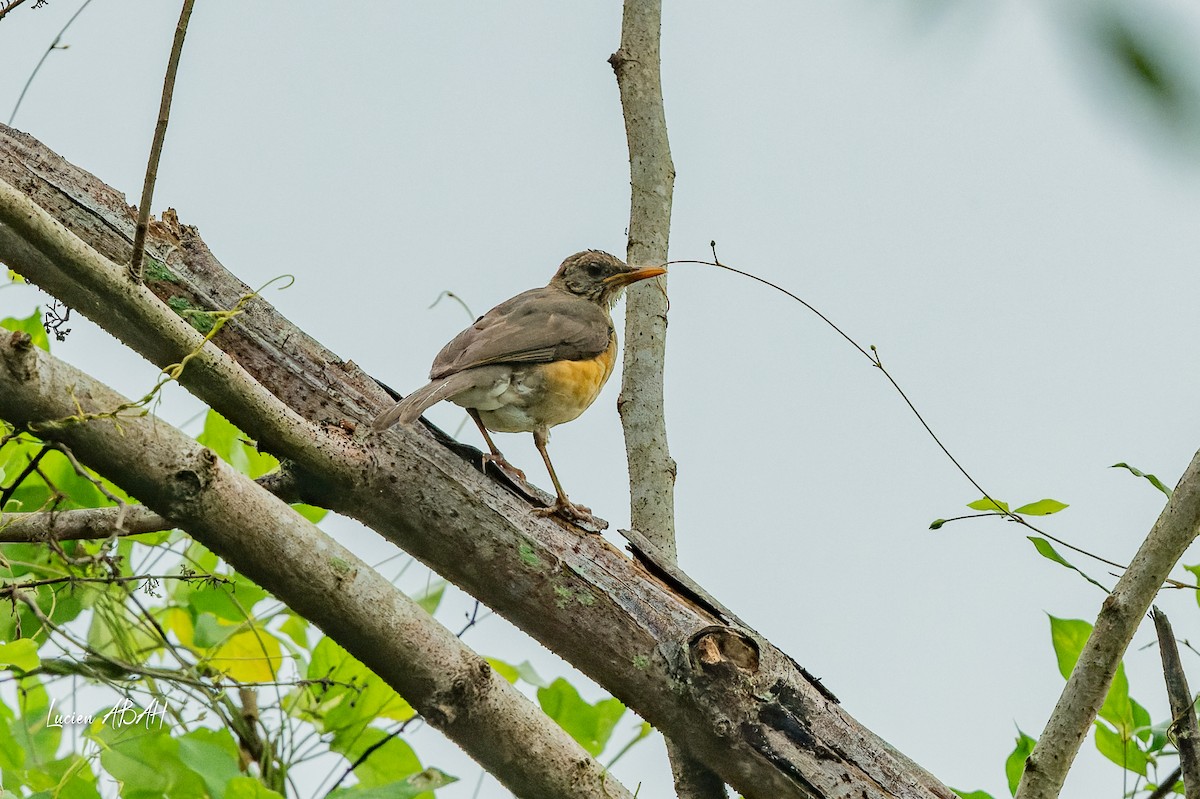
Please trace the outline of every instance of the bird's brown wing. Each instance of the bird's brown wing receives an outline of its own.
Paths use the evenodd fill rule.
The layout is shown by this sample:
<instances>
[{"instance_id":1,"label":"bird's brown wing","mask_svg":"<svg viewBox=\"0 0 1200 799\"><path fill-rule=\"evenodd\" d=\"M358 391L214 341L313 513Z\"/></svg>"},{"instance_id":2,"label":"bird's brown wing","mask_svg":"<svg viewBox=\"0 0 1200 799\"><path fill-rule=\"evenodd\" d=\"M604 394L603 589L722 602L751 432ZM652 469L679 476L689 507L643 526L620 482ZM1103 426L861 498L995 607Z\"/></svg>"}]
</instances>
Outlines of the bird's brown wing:
<instances>
[{"instance_id":1,"label":"bird's brown wing","mask_svg":"<svg viewBox=\"0 0 1200 799\"><path fill-rule=\"evenodd\" d=\"M447 344L435 359L431 372L432 380L482 365L502 363L540 363L561 360L579 360L596 357L607 349L611 332L611 321L606 312L594 303L552 287L543 287L522 293L491 310Z\"/></svg>"}]
</instances>

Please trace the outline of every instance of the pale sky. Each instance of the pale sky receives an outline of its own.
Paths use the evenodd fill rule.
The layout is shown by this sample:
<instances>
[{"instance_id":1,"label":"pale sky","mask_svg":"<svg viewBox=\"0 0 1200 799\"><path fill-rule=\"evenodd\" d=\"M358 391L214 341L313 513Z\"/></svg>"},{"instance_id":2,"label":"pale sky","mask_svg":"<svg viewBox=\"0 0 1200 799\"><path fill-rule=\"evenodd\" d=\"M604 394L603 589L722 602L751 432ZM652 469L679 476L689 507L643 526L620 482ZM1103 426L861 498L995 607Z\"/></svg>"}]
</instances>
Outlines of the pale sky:
<instances>
[{"instance_id":1,"label":"pale sky","mask_svg":"<svg viewBox=\"0 0 1200 799\"><path fill-rule=\"evenodd\" d=\"M1016 504L1053 496L1072 507L1044 521L1047 531L1117 562L1130 558L1163 505L1160 493L1110 464L1125 460L1173 484L1200 443L1197 298L1200 294L1200 154L1155 128L1148 107L1111 80L1080 41L1078 22L1053 3L854 3L666 3L663 34L665 104L677 173L671 257L704 259L714 238L723 261L778 282L811 302L863 345L872 344L939 436L991 494ZM609 56L619 41L620 3L240 3L198 2L182 61L153 210L174 206L230 270L252 286L291 272L297 284L266 299L327 346L403 392L422 385L435 352L469 320L458 306L429 303L449 289L480 313L517 292L545 283L564 256L588 247L624 254L629 189L624 133ZM680 565L719 599L824 681L855 717L951 786L1008 796L1002 769L1018 727L1036 736L1063 686L1051 647L1047 615L1094 620L1103 594L1072 573L1041 558L1016 526L986 519L926 529L978 498L875 369L806 310L755 283L700 266L673 269L666 383L670 446L679 466L677 507ZM101 0L85 10L35 79L14 124L137 201L178 3ZM554 431L550 452L568 493L619 528L629 525L616 378L587 415ZM0 20L0 119L7 119L26 76L78 3L56 0ZM140 394L154 372L86 323L54 352L126 392ZM479 652L516 662L529 658L547 678L572 672L552 655L493 616L465 638ZM1168 715L1151 626L1144 626L1126 659L1132 694L1159 722ZM615 775L646 798L671 795L665 756L657 735L617 764ZM424 761L463 778L439 797L471 798L480 770L430 729L410 739ZM1063 796L1120 796L1123 776L1086 742ZM372 563L396 554L392 545L346 521L322 525ZM528 435L500 435L499 446L540 485L550 486ZM1200 638L1194 594L1161 596L1179 638ZM1179 43L1197 41L1200 11L1179 1L1158 20ZM0 315L27 314L40 296L28 289L0 293ZM181 424L200 407L177 388L160 413ZM454 628L471 602L460 594L447 598L441 617ZM430 411L434 421L454 431L463 413L450 405ZM1072 562L1111 586L1107 568L1072 554ZM429 578L413 566L399 584L417 591ZM1200 682L1200 658L1184 653L1193 684ZM488 779L479 797L507 795Z\"/></svg>"}]
</instances>

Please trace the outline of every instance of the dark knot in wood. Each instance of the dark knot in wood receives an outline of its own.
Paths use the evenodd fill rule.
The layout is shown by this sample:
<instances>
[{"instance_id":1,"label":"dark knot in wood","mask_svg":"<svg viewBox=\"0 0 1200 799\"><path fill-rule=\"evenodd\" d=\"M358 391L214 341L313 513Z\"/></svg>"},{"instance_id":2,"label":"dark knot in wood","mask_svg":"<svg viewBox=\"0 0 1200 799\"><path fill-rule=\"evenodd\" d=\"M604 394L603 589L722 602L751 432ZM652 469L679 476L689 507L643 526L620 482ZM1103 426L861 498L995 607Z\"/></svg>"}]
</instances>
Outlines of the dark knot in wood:
<instances>
[{"instance_id":1,"label":"dark knot in wood","mask_svg":"<svg viewBox=\"0 0 1200 799\"><path fill-rule=\"evenodd\" d=\"M757 673L759 666L759 649L757 643L751 638L743 633L732 628L712 626L704 629L692 636L689 646L694 661L704 671L732 668L742 673L751 674Z\"/></svg>"}]
</instances>

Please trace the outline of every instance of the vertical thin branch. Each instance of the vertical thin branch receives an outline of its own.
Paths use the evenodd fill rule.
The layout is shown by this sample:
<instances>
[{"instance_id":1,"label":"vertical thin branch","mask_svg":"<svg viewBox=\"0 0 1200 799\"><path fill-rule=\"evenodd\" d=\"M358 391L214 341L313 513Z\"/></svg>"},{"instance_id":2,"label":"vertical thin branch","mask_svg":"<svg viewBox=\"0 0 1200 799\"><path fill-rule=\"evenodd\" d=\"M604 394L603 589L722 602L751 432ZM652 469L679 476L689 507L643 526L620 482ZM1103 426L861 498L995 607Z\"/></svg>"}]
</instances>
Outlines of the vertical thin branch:
<instances>
[{"instance_id":1,"label":"vertical thin branch","mask_svg":"<svg viewBox=\"0 0 1200 799\"><path fill-rule=\"evenodd\" d=\"M631 209L626 258L631 265L664 264L667 260L675 171L670 152L662 94L660 63L661 0L624 0L620 47L608 60L616 74L626 128L631 176ZM665 275L657 285L634 286L628 291L622 389L618 404L625 436L630 485L632 527L647 537L663 556L675 562L676 554L673 499L676 465L668 450L663 397L663 376L668 306ZM724 781L668 739L666 743L679 799L726 799Z\"/></svg>"},{"instance_id":2,"label":"vertical thin branch","mask_svg":"<svg viewBox=\"0 0 1200 799\"><path fill-rule=\"evenodd\" d=\"M1180 760L1180 771L1183 779L1186 799L1200 799L1200 734L1193 700L1181 662L1178 649L1169 619L1155 606L1151 612L1156 628L1164 674L1173 721L1170 728L1174 733Z\"/></svg>"},{"instance_id":3,"label":"vertical thin branch","mask_svg":"<svg viewBox=\"0 0 1200 799\"><path fill-rule=\"evenodd\" d=\"M662 95L659 64L661 0L625 0L620 48L609 59L617 78L624 115L630 159L631 181L631 207L627 256L629 264L646 265L666 263L675 172L670 153ZM630 287L627 300L623 378L619 407L625 436L630 480L632 525L662 551L675 558L673 493L676 467L668 451L663 405L663 377L667 305L665 275L652 284Z\"/></svg>"},{"instance_id":4,"label":"vertical thin branch","mask_svg":"<svg viewBox=\"0 0 1200 799\"><path fill-rule=\"evenodd\" d=\"M1015 799L1054 799L1059 795L1068 772L1104 700L1118 665L1133 636L1170 571L1200 531L1200 452L1197 451L1164 509L1112 592L1104 601L1091 635L1085 645L1055 708L1026 764Z\"/></svg>"},{"instance_id":5,"label":"vertical thin branch","mask_svg":"<svg viewBox=\"0 0 1200 799\"><path fill-rule=\"evenodd\" d=\"M177 71L188 24L195 0L184 0L177 26L164 80L163 90L158 117L147 166L139 208L130 268L130 272L137 282L142 282L144 248L157 172L168 123Z\"/></svg>"}]
</instances>

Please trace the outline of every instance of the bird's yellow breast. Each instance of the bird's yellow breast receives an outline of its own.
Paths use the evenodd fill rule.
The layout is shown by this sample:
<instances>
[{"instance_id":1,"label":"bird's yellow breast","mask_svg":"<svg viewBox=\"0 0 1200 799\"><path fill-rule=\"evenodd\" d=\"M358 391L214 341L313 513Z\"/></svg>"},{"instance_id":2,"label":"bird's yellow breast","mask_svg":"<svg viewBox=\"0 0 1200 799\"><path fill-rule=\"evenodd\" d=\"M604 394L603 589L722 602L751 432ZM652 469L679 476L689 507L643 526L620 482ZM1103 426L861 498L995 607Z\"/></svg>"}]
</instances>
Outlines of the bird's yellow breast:
<instances>
[{"instance_id":1,"label":"bird's yellow breast","mask_svg":"<svg viewBox=\"0 0 1200 799\"><path fill-rule=\"evenodd\" d=\"M583 360L559 361L539 365L538 370L545 386L545 394L540 403L539 413L548 427L567 422L576 418L594 402L614 369L617 349L615 334L610 339L609 346L597 357Z\"/></svg>"}]
</instances>

